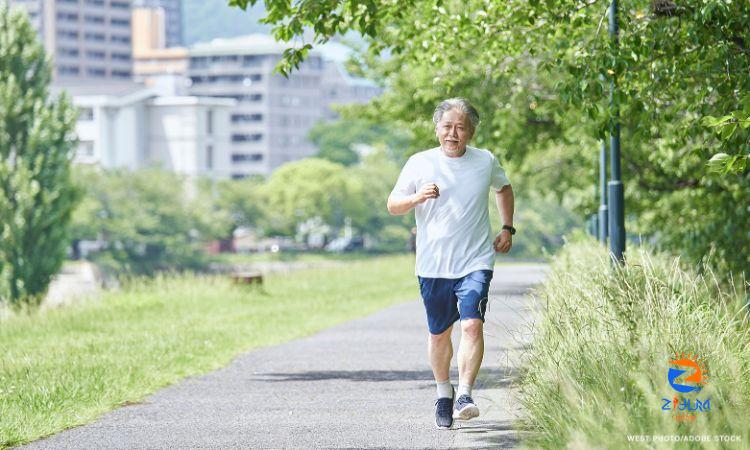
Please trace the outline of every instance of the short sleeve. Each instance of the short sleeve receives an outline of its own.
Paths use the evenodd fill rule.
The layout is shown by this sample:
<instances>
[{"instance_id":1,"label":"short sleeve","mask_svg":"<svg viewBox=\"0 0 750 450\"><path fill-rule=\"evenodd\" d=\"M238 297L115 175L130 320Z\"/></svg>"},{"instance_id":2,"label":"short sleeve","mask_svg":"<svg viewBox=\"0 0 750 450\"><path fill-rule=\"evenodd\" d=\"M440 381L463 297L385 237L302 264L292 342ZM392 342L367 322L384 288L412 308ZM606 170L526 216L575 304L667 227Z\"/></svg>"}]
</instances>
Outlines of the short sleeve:
<instances>
[{"instance_id":1,"label":"short sleeve","mask_svg":"<svg viewBox=\"0 0 750 450\"><path fill-rule=\"evenodd\" d=\"M414 194L416 191L416 165L413 158L410 157L402 169L397 181L390 195L396 198L401 197L405 197Z\"/></svg>"},{"instance_id":2,"label":"short sleeve","mask_svg":"<svg viewBox=\"0 0 750 450\"><path fill-rule=\"evenodd\" d=\"M506 174L504 170L500 165L498 160L493 153L492 158L491 188L498 190L507 185L510 185L511 183Z\"/></svg>"}]
</instances>

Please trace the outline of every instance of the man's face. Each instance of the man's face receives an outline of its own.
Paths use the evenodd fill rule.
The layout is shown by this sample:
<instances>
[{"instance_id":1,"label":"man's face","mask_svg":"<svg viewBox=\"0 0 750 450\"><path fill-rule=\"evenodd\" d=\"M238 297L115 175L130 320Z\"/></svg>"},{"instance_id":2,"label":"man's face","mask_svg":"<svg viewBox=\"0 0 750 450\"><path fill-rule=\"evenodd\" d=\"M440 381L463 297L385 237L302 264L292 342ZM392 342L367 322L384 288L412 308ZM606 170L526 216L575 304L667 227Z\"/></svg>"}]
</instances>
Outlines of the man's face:
<instances>
[{"instance_id":1,"label":"man's face","mask_svg":"<svg viewBox=\"0 0 750 450\"><path fill-rule=\"evenodd\" d=\"M453 109L444 113L436 126L436 134L442 148L447 154L463 154L467 144L473 135L473 129L470 121L467 115L456 109Z\"/></svg>"}]
</instances>

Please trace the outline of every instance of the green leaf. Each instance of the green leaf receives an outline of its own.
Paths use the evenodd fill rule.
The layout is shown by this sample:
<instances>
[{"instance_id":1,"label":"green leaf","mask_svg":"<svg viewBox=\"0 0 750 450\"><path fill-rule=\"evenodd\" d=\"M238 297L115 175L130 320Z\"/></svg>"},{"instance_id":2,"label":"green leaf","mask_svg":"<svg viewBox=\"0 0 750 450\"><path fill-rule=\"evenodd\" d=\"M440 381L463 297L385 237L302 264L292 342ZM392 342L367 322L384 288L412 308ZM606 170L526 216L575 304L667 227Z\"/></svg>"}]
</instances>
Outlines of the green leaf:
<instances>
[{"instance_id":1,"label":"green leaf","mask_svg":"<svg viewBox=\"0 0 750 450\"><path fill-rule=\"evenodd\" d=\"M728 124L724 126L721 130L721 137L724 141L730 139L738 127L738 123L734 122L735 123Z\"/></svg>"}]
</instances>

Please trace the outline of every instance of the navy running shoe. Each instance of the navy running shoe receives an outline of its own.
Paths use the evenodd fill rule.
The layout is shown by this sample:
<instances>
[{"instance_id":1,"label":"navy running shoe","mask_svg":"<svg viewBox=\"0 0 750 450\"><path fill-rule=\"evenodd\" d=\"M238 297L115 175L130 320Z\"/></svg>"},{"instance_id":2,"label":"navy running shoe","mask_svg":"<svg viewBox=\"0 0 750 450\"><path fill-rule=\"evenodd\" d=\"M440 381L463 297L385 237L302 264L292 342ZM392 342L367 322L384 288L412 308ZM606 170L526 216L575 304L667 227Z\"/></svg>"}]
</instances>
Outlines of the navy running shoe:
<instances>
[{"instance_id":1,"label":"navy running shoe","mask_svg":"<svg viewBox=\"0 0 750 450\"><path fill-rule=\"evenodd\" d=\"M453 414L453 418L459 420L469 420L479 416L479 410L477 406L469 395L461 395L458 399L455 404L455 408Z\"/></svg>"},{"instance_id":2,"label":"navy running shoe","mask_svg":"<svg viewBox=\"0 0 750 450\"><path fill-rule=\"evenodd\" d=\"M452 409L455 396L455 391L452 387L452 394L451 398L439 398L436 402L435 424L438 429L450 429L453 423Z\"/></svg>"}]
</instances>

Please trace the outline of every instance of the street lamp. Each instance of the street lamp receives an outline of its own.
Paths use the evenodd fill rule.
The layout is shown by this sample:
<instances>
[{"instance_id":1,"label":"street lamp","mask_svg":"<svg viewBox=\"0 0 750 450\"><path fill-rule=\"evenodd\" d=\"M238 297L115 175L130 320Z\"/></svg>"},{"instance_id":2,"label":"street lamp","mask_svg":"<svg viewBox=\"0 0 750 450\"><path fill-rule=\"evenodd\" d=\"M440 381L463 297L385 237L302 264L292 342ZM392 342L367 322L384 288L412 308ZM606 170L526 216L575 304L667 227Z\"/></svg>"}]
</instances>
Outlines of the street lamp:
<instances>
[{"instance_id":1,"label":"street lamp","mask_svg":"<svg viewBox=\"0 0 750 450\"><path fill-rule=\"evenodd\" d=\"M620 263L624 262L623 255L625 248L624 205L624 193L621 178L620 153L620 135L619 108L616 102L615 92L616 86L616 72L614 72L610 85L610 102L613 113L610 141L610 174L611 178L608 183L609 221L610 251L612 259ZM612 0L610 7L609 22L609 34L616 47L619 43L618 38L619 29L617 19L617 0Z\"/></svg>"},{"instance_id":2,"label":"street lamp","mask_svg":"<svg viewBox=\"0 0 750 450\"><path fill-rule=\"evenodd\" d=\"M607 189L606 144L604 140L602 140L599 162L599 172L600 202L598 213L598 235L599 241L606 246L608 234L608 217L607 194Z\"/></svg>"}]
</instances>

